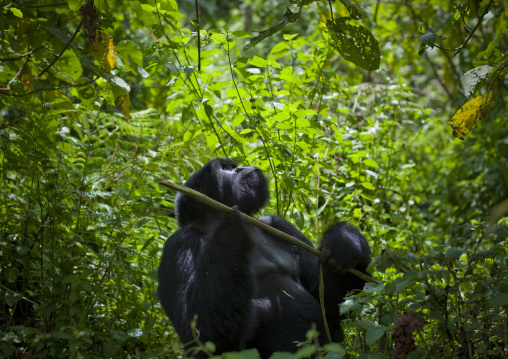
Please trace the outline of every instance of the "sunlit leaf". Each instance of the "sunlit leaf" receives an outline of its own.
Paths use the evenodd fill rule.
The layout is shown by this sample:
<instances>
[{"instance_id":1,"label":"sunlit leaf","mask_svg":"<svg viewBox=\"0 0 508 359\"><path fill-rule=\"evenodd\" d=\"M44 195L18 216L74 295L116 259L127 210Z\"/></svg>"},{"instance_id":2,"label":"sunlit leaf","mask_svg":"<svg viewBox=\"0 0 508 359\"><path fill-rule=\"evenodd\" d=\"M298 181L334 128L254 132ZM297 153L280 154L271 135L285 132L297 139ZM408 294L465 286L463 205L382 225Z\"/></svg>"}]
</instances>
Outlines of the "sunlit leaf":
<instances>
[{"instance_id":1,"label":"sunlit leaf","mask_svg":"<svg viewBox=\"0 0 508 359\"><path fill-rule=\"evenodd\" d=\"M214 33L216 34L212 34L210 37L211 40L220 45L226 44L227 40L225 36L225 35L218 33Z\"/></svg>"},{"instance_id":2,"label":"sunlit leaf","mask_svg":"<svg viewBox=\"0 0 508 359\"><path fill-rule=\"evenodd\" d=\"M115 66L118 56L115 47L113 43L113 37L106 36L101 39L97 38L95 42L91 46L92 52L97 62L108 72L112 70Z\"/></svg>"},{"instance_id":3,"label":"sunlit leaf","mask_svg":"<svg viewBox=\"0 0 508 359\"><path fill-rule=\"evenodd\" d=\"M368 182L364 182L363 181L362 186L365 188L369 190L375 190L375 187L371 184L373 183Z\"/></svg>"},{"instance_id":4,"label":"sunlit leaf","mask_svg":"<svg viewBox=\"0 0 508 359\"><path fill-rule=\"evenodd\" d=\"M469 101L459 109L449 122L452 128L452 135L461 139L475 127L477 122L487 117L494 104L493 92L489 92L485 97L479 96Z\"/></svg>"},{"instance_id":5,"label":"sunlit leaf","mask_svg":"<svg viewBox=\"0 0 508 359\"><path fill-rule=\"evenodd\" d=\"M364 159L362 162L366 165L370 167L377 168L379 168L379 166L377 162L373 160L369 159Z\"/></svg>"},{"instance_id":6,"label":"sunlit leaf","mask_svg":"<svg viewBox=\"0 0 508 359\"><path fill-rule=\"evenodd\" d=\"M460 90L466 97L468 97L475 93L483 84L487 82L494 67L488 65L484 65L473 69L467 72L461 77L460 81L461 85Z\"/></svg>"},{"instance_id":7,"label":"sunlit leaf","mask_svg":"<svg viewBox=\"0 0 508 359\"><path fill-rule=\"evenodd\" d=\"M16 17L23 18L23 13L19 9L12 7L9 8L9 9Z\"/></svg>"}]
</instances>

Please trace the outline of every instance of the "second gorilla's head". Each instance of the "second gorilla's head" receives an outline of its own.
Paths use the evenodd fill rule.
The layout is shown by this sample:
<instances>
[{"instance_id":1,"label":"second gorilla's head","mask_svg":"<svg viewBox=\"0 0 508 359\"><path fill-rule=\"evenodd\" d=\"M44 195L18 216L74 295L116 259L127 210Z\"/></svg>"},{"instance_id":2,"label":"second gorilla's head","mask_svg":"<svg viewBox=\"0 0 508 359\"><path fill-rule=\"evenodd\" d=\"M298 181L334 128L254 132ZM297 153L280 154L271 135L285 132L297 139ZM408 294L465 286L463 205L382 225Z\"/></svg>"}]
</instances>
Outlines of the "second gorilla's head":
<instances>
[{"instance_id":1,"label":"second gorilla's head","mask_svg":"<svg viewBox=\"0 0 508 359\"><path fill-rule=\"evenodd\" d=\"M251 215L262 208L266 202L269 196L267 179L259 169L255 167L250 167L238 166L234 161L227 159L214 159L206 164L189 178L184 185L230 207L236 205L241 212ZM201 222L210 219L210 214L216 213L214 209L192 198L179 192L175 201L177 218L180 226Z\"/></svg>"}]
</instances>

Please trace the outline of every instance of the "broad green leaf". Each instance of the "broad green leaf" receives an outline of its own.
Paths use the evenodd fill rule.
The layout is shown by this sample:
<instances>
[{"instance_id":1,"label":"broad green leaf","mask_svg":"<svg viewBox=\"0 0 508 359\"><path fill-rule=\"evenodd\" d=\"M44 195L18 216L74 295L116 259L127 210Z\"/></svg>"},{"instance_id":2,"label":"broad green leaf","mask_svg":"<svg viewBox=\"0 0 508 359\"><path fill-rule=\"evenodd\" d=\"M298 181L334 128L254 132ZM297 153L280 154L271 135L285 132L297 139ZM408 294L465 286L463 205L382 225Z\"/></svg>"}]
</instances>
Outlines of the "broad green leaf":
<instances>
[{"instance_id":1,"label":"broad green leaf","mask_svg":"<svg viewBox=\"0 0 508 359\"><path fill-rule=\"evenodd\" d=\"M508 294L506 293L498 293L500 294L495 294L490 297L489 300L488 299L490 305L495 306L508 306Z\"/></svg>"},{"instance_id":2,"label":"broad green leaf","mask_svg":"<svg viewBox=\"0 0 508 359\"><path fill-rule=\"evenodd\" d=\"M290 66L286 66L288 67L285 67L279 72L277 76L281 79L291 83L297 84L299 82L298 78L294 75L293 74L293 68Z\"/></svg>"},{"instance_id":3,"label":"broad green leaf","mask_svg":"<svg viewBox=\"0 0 508 359\"><path fill-rule=\"evenodd\" d=\"M157 2L160 10L167 12L178 12L178 5L176 0L158 0Z\"/></svg>"},{"instance_id":4,"label":"broad green leaf","mask_svg":"<svg viewBox=\"0 0 508 359\"><path fill-rule=\"evenodd\" d=\"M114 84L114 90L120 91L120 93L129 92L130 92L130 87L125 80L117 76L108 76L108 82L110 82L113 86Z\"/></svg>"},{"instance_id":5,"label":"broad green leaf","mask_svg":"<svg viewBox=\"0 0 508 359\"><path fill-rule=\"evenodd\" d=\"M82 0L68 0L68 5L71 10L76 11L80 9L83 4L84 6L84 1Z\"/></svg>"},{"instance_id":6,"label":"broad green leaf","mask_svg":"<svg viewBox=\"0 0 508 359\"><path fill-rule=\"evenodd\" d=\"M435 33L428 33L421 35L419 38L420 42L432 48L434 47L437 40L437 37Z\"/></svg>"},{"instance_id":7,"label":"broad green leaf","mask_svg":"<svg viewBox=\"0 0 508 359\"><path fill-rule=\"evenodd\" d=\"M220 45L226 44L227 40L225 36L225 35L218 33L214 33L216 34L212 34L210 37L211 40Z\"/></svg>"},{"instance_id":8,"label":"broad green leaf","mask_svg":"<svg viewBox=\"0 0 508 359\"><path fill-rule=\"evenodd\" d=\"M253 58L248 61L248 63L254 66L261 67L266 67L268 63L267 60L264 59L260 57L256 56L253 57Z\"/></svg>"},{"instance_id":9,"label":"broad green leaf","mask_svg":"<svg viewBox=\"0 0 508 359\"><path fill-rule=\"evenodd\" d=\"M357 20L361 19L363 17L364 13L363 9L359 6L355 4L348 0L339 0L347 9L352 19Z\"/></svg>"},{"instance_id":10,"label":"broad green leaf","mask_svg":"<svg viewBox=\"0 0 508 359\"><path fill-rule=\"evenodd\" d=\"M233 34L232 35L239 38L246 38L251 37L253 36L248 33L244 31L235 31L231 33Z\"/></svg>"},{"instance_id":11,"label":"broad green leaf","mask_svg":"<svg viewBox=\"0 0 508 359\"><path fill-rule=\"evenodd\" d=\"M380 64L380 54L378 42L372 34L364 27L360 25L357 26L350 24L350 18L342 17L334 21L328 20L327 27L330 35L333 40L332 44L345 59L366 70L370 71L378 69Z\"/></svg>"},{"instance_id":12,"label":"broad green leaf","mask_svg":"<svg viewBox=\"0 0 508 359\"><path fill-rule=\"evenodd\" d=\"M278 113L272 117L272 120L275 121L284 121L290 118L290 114L287 112L280 112Z\"/></svg>"},{"instance_id":13,"label":"broad green leaf","mask_svg":"<svg viewBox=\"0 0 508 359\"><path fill-rule=\"evenodd\" d=\"M379 167L376 161L375 161L371 159L364 159L362 162L366 165L373 168L379 168Z\"/></svg>"},{"instance_id":14,"label":"broad green leaf","mask_svg":"<svg viewBox=\"0 0 508 359\"><path fill-rule=\"evenodd\" d=\"M381 325L377 327L368 328L365 335L366 344L368 345L372 345L386 333L386 327L382 325Z\"/></svg>"},{"instance_id":15,"label":"broad green leaf","mask_svg":"<svg viewBox=\"0 0 508 359\"><path fill-rule=\"evenodd\" d=\"M371 184L373 183L368 182L364 182L363 181L362 186L365 188L369 190L375 190L375 187Z\"/></svg>"},{"instance_id":16,"label":"broad green leaf","mask_svg":"<svg viewBox=\"0 0 508 359\"><path fill-rule=\"evenodd\" d=\"M289 49L289 46L287 42L280 42L272 48L270 52L272 54L283 51Z\"/></svg>"},{"instance_id":17,"label":"broad green leaf","mask_svg":"<svg viewBox=\"0 0 508 359\"><path fill-rule=\"evenodd\" d=\"M481 86L487 82L494 68L492 66L484 65L473 69L467 72L461 77L460 82L461 85L460 90L464 96L468 97L475 93Z\"/></svg>"},{"instance_id":18,"label":"broad green leaf","mask_svg":"<svg viewBox=\"0 0 508 359\"><path fill-rule=\"evenodd\" d=\"M73 81L77 81L81 76L83 72L83 69L79 60L73 49L67 49L60 58L54 65L57 70L65 76Z\"/></svg>"},{"instance_id":19,"label":"broad green leaf","mask_svg":"<svg viewBox=\"0 0 508 359\"><path fill-rule=\"evenodd\" d=\"M451 247L453 248L449 248L445 255L445 259L450 260L456 260L460 258L463 253L465 253L465 250L457 248Z\"/></svg>"},{"instance_id":20,"label":"broad green leaf","mask_svg":"<svg viewBox=\"0 0 508 359\"><path fill-rule=\"evenodd\" d=\"M278 129L289 130L294 128L294 126L289 123L285 122L278 122L275 127Z\"/></svg>"},{"instance_id":21,"label":"broad green leaf","mask_svg":"<svg viewBox=\"0 0 508 359\"><path fill-rule=\"evenodd\" d=\"M134 62L138 67L143 67L143 55L141 51L138 47L137 44L132 41L128 40L123 40L118 43L116 48L116 52L126 65L132 62Z\"/></svg>"},{"instance_id":22,"label":"broad green leaf","mask_svg":"<svg viewBox=\"0 0 508 359\"><path fill-rule=\"evenodd\" d=\"M22 11L16 8L12 7L9 8L9 9L13 14L14 15L19 18L23 18L23 14Z\"/></svg>"}]
</instances>

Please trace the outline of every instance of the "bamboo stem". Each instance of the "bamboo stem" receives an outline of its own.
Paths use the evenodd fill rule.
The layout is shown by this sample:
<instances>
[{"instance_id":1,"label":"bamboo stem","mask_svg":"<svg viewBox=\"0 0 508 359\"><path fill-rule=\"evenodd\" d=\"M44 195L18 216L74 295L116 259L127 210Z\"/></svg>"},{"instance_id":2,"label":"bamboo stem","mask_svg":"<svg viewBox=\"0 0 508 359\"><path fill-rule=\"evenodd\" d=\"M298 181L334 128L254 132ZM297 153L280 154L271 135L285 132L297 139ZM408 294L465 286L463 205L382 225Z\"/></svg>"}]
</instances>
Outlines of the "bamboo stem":
<instances>
[{"instance_id":1,"label":"bamboo stem","mask_svg":"<svg viewBox=\"0 0 508 359\"><path fill-rule=\"evenodd\" d=\"M316 256L320 256L320 251L292 236L268 225L250 216L240 212L243 219L249 223L263 230L287 241L299 247ZM167 180L162 179L158 179L158 183L166 187L179 191L213 208L224 212L231 211L231 208L219 202L218 202L199 192L184 186L176 184ZM351 268L346 270L355 275L368 282L379 284L379 282L359 271L353 268Z\"/></svg>"}]
</instances>

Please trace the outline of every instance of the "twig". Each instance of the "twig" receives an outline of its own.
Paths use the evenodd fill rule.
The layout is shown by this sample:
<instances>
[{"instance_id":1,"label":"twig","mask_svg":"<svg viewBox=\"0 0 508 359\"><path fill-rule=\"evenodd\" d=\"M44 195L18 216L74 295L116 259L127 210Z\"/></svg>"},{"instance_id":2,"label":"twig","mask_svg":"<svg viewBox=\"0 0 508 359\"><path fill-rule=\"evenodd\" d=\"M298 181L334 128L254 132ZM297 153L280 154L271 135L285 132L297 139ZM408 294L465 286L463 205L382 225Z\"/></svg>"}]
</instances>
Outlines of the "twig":
<instances>
[{"instance_id":1,"label":"twig","mask_svg":"<svg viewBox=\"0 0 508 359\"><path fill-rule=\"evenodd\" d=\"M24 64L19 70L15 76L9 81L6 88L0 88L0 91L9 91L11 90L10 85L22 74L26 67L30 58L28 56Z\"/></svg>"},{"instance_id":2,"label":"twig","mask_svg":"<svg viewBox=\"0 0 508 359\"><path fill-rule=\"evenodd\" d=\"M198 60L198 71L201 71L201 60L200 49L201 45L200 40L200 35L201 25L200 21L199 12L198 0L195 0L196 16L197 26L197 40Z\"/></svg>"},{"instance_id":3,"label":"twig","mask_svg":"<svg viewBox=\"0 0 508 359\"><path fill-rule=\"evenodd\" d=\"M47 7L64 6L68 6L68 4L66 3L57 3L42 5L28 5L22 4L15 0L10 0L20 6L28 8L42 8Z\"/></svg>"},{"instance_id":4,"label":"twig","mask_svg":"<svg viewBox=\"0 0 508 359\"><path fill-rule=\"evenodd\" d=\"M454 56L456 56L461 50L469 41L478 28L484 17L488 12L493 0L490 0L489 4L486 7L484 12L480 18L479 19L475 27L470 33L469 35L464 42L457 50L453 55Z\"/></svg>"},{"instance_id":5,"label":"twig","mask_svg":"<svg viewBox=\"0 0 508 359\"><path fill-rule=\"evenodd\" d=\"M321 252L313 247L306 244L296 238L266 224L252 217L240 212L243 219L247 222L267 232L285 240L299 247L316 256L320 256ZM216 201L201 193L187 187L179 185L163 179L158 179L158 183L166 187L174 189L187 195L213 208L223 212L227 212L233 210L229 207ZM368 282L379 284L376 280L353 268L347 269L347 271L355 275ZM340 270L344 268L338 268L333 264L331 259L326 263Z\"/></svg>"},{"instance_id":6,"label":"twig","mask_svg":"<svg viewBox=\"0 0 508 359\"><path fill-rule=\"evenodd\" d=\"M35 49L32 50L22 55L16 57L8 58L0 58L0 62L5 62L16 61L28 56L29 56L35 52L43 48L43 44Z\"/></svg>"},{"instance_id":7,"label":"twig","mask_svg":"<svg viewBox=\"0 0 508 359\"><path fill-rule=\"evenodd\" d=\"M36 81L40 79L43 74L57 62L70 45L75 37L78 33L83 23L83 19L82 19L71 38L69 40L60 53L56 55L56 56L50 64L39 73L35 79Z\"/></svg>"}]
</instances>

